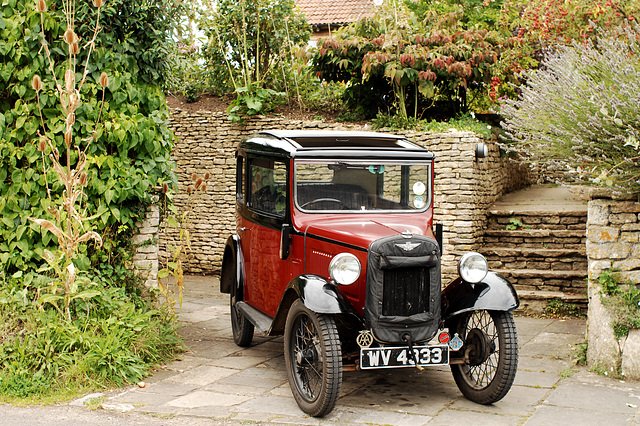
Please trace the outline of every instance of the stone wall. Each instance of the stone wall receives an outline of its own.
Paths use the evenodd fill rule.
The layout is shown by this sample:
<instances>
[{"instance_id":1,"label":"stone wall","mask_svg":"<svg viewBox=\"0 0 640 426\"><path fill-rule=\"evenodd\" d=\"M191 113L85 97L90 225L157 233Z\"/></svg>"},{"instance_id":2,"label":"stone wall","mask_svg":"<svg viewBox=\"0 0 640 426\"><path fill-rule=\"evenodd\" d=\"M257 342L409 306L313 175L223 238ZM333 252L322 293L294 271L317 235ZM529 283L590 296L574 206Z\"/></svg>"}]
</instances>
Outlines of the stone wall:
<instances>
[{"instance_id":1,"label":"stone wall","mask_svg":"<svg viewBox=\"0 0 640 426\"><path fill-rule=\"evenodd\" d=\"M194 206L196 220L191 229L191 255L185 266L187 273L214 274L219 272L225 241L235 230L235 149L241 139L258 131L270 129L284 129L371 130L367 126L316 121L287 121L280 117L262 117L249 120L242 126L230 122L225 114L202 111L190 113L176 109L171 112L170 126L178 138L172 156L176 163L181 191L175 196L175 203L179 209L184 207L187 197L185 189L190 183L192 174L203 175L208 171L212 176L207 185L206 196L199 199ZM435 220L444 223L444 253L443 270L446 275L454 274L459 253L480 247L483 233L486 226L486 210L502 194L527 186L532 180L528 168L502 157L495 141L487 141L489 157L475 160L475 146L481 139L473 133L452 131L441 134L409 132L405 134L409 139L428 148L436 154ZM160 241L160 257L166 259L166 247L176 236L169 231Z\"/></svg>"},{"instance_id":2,"label":"stone wall","mask_svg":"<svg viewBox=\"0 0 640 426\"><path fill-rule=\"evenodd\" d=\"M587 235L586 249L588 260L589 281L588 285L589 299L589 307L587 327L589 365L614 372L621 366L623 374L630 378L640 379L640 330L632 330L627 338L616 340L611 325L611 316L601 301L600 288L597 278L603 270L610 268L618 269L622 279L636 285L640 282L640 201L602 198L602 195L593 195L588 208Z\"/></svg>"},{"instance_id":3,"label":"stone wall","mask_svg":"<svg viewBox=\"0 0 640 426\"><path fill-rule=\"evenodd\" d=\"M145 287L150 287L157 288L159 283L157 282L159 261L158 252L158 235L160 219L159 209L158 205L151 205L148 209L145 219L134 224L138 229L132 240L135 250L133 257L133 265L139 277L143 279Z\"/></svg>"}]
</instances>

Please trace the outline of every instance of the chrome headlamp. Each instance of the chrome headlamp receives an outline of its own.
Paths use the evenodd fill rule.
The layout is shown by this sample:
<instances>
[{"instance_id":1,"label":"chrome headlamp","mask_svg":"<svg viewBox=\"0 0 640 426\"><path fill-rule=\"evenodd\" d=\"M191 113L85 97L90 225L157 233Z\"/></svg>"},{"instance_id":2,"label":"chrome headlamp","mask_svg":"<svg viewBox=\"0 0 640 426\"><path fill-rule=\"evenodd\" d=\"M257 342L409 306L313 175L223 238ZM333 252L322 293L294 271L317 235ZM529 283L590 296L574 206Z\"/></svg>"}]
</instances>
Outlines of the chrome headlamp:
<instances>
[{"instance_id":1,"label":"chrome headlamp","mask_svg":"<svg viewBox=\"0 0 640 426\"><path fill-rule=\"evenodd\" d=\"M487 274L488 270L488 262L484 256L475 252L469 252L462 256L458 264L458 273L464 281L475 284L481 282Z\"/></svg>"},{"instance_id":2,"label":"chrome headlamp","mask_svg":"<svg viewBox=\"0 0 640 426\"><path fill-rule=\"evenodd\" d=\"M340 253L332 259L329 265L329 276L337 283L343 285L349 285L355 282L360 275L361 269L360 263L356 256L350 253Z\"/></svg>"}]
</instances>

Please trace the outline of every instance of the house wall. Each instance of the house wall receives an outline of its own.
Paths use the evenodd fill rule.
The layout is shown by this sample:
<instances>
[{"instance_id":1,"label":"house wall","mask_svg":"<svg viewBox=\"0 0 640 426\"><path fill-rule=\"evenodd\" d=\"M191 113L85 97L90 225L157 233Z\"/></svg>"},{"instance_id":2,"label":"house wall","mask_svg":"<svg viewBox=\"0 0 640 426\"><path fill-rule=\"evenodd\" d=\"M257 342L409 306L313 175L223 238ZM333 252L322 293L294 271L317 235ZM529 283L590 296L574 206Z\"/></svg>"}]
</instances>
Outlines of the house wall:
<instances>
[{"instance_id":1,"label":"house wall","mask_svg":"<svg viewBox=\"0 0 640 426\"><path fill-rule=\"evenodd\" d=\"M179 211L184 211L187 200L186 187L191 183L191 177L194 173L202 177L208 171L211 175L205 193L196 199L193 205L194 214L190 232L191 250L184 266L186 272L196 274L216 274L220 271L224 246L228 237L235 232L235 149L240 139L261 130L284 129L370 130L367 126L319 121L288 121L280 117L261 117L247 120L244 125L232 124L225 114L202 111L193 113L176 109L171 112L170 125L177 138L172 157L176 161L179 180L179 192L173 197ZM428 148L436 154L436 186L434 198L434 219L444 224L443 271L446 279L456 272L456 263L462 253L479 248L486 225L486 210L502 194L527 186L532 180L528 168L502 157L495 141L485 141L489 148L489 157L475 160L475 145L482 140L475 133L451 131L442 134L409 132L405 134L410 140ZM167 246L177 239L176 231L166 227L159 240L161 262L167 259Z\"/></svg>"}]
</instances>

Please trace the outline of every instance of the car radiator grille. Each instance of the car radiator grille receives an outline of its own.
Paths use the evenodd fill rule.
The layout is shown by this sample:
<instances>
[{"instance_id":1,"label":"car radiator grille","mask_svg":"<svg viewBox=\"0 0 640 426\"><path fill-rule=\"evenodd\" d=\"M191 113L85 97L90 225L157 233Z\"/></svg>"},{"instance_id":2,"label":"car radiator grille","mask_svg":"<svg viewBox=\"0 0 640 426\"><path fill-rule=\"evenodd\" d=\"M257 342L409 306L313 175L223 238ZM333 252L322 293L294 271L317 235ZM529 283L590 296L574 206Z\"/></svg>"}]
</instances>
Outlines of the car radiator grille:
<instances>
[{"instance_id":1,"label":"car radiator grille","mask_svg":"<svg viewBox=\"0 0 640 426\"><path fill-rule=\"evenodd\" d=\"M409 316L429 311L430 288L429 269L424 267L407 268L389 269L384 271L383 288L383 306L382 313L386 316Z\"/></svg>"}]
</instances>

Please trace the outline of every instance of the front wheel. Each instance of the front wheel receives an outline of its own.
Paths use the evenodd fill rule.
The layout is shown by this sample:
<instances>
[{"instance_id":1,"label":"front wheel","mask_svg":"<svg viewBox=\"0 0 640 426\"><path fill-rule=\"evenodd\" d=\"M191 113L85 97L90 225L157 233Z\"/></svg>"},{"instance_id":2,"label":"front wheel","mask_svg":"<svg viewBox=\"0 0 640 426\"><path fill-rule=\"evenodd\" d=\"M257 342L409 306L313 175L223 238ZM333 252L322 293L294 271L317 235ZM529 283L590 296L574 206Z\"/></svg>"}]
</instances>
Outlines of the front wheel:
<instances>
[{"instance_id":1,"label":"front wheel","mask_svg":"<svg viewBox=\"0 0 640 426\"><path fill-rule=\"evenodd\" d=\"M333 318L328 315L318 314L305 307L299 299L293 303L288 313L285 327L284 348L285 361L288 378L293 395L300 408L306 413L315 417L322 417L332 411L336 404L340 391L342 379L342 359L341 348L337 329Z\"/></svg>"},{"instance_id":2,"label":"front wheel","mask_svg":"<svg viewBox=\"0 0 640 426\"><path fill-rule=\"evenodd\" d=\"M512 386L516 374L518 358L518 346L516 329L512 314L508 312L494 311L472 311L457 318L452 325L453 329L465 343L461 350L465 355L465 364L452 364L451 368L454 379L459 389L467 399L480 404L491 404L503 398Z\"/></svg>"}]
</instances>

